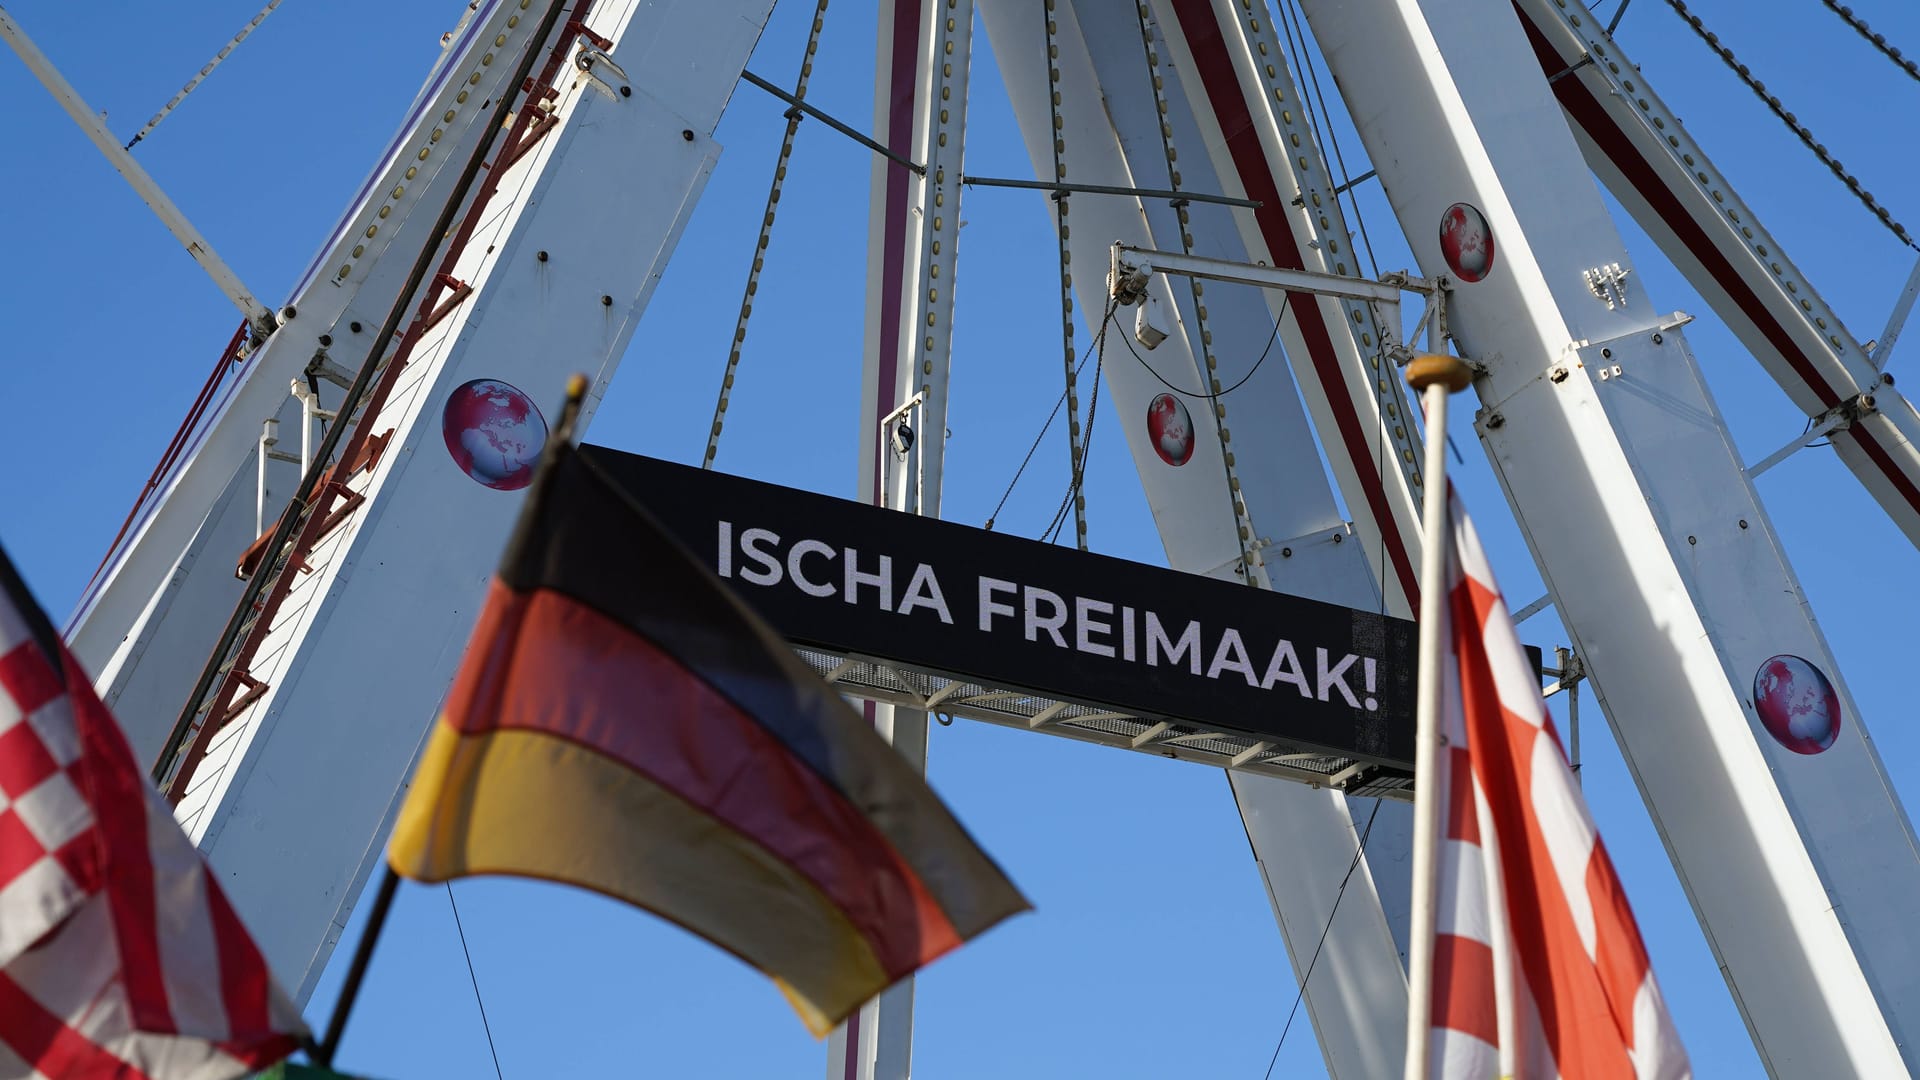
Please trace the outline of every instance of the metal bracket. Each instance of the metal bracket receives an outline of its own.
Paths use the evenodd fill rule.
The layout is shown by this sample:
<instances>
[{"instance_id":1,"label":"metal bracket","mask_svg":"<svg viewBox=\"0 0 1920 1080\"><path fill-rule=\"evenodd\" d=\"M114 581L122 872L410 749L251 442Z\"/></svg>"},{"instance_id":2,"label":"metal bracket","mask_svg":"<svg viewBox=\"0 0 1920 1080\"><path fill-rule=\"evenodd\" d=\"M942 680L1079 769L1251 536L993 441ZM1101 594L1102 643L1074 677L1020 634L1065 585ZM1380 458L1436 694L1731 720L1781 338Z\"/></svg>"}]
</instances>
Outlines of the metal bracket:
<instances>
[{"instance_id":1,"label":"metal bracket","mask_svg":"<svg viewBox=\"0 0 1920 1080\"><path fill-rule=\"evenodd\" d=\"M1112 259L1108 281L1110 295L1122 307L1139 303L1153 274L1167 274L1324 296L1366 304L1372 310L1380 335L1382 352L1400 366L1410 357L1407 348L1399 339L1401 293L1409 291L1432 297L1445 292L1449 284L1445 279L1426 280L1402 271L1382 275L1380 282L1340 275L1249 264L1115 243L1112 248ZM1443 339L1446 328L1444 303L1436 305Z\"/></svg>"},{"instance_id":2,"label":"metal bracket","mask_svg":"<svg viewBox=\"0 0 1920 1080\"><path fill-rule=\"evenodd\" d=\"M1626 279L1632 271L1623 268L1616 262L1583 271L1583 278L1590 292L1597 298L1605 302L1609 310L1622 309L1627 306Z\"/></svg>"},{"instance_id":3,"label":"metal bracket","mask_svg":"<svg viewBox=\"0 0 1920 1080\"><path fill-rule=\"evenodd\" d=\"M1895 343L1903 330L1915 304L1916 298L1920 298L1920 259L1917 259L1889 317L1886 327L1876 343L1872 344L1868 351L1869 359L1876 372L1885 371Z\"/></svg>"},{"instance_id":4,"label":"metal bracket","mask_svg":"<svg viewBox=\"0 0 1920 1080\"><path fill-rule=\"evenodd\" d=\"M583 35L577 39L578 48L574 60L575 66L597 87L610 98L617 100L631 96L631 80L621 66L602 48Z\"/></svg>"},{"instance_id":5,"label":"metal bracket","mask_svg":"<svg viewBox=\"0 0 1920 1080\"><path fill-rule=\"evenodd\" d=\"M1744 472L1750 481L1782 462L1799 450L1837 431L1847 430L1862 417L1877 411L1875 400L1872 394L1862 394L1842 402L1813 418L1810 428Z\"/></svg>"},{"instance_id":6,"label":"metal bracket","mask_svg":"<svg viewBox=\"0 0 1920 1080\"><path fill-rule=\"evenodd\" d=\"M344 390L351 388L354 376L352 372L332 361L324 350L316 353L304 370L303 374L325 380Z\"/></svg>"}]
</instances>

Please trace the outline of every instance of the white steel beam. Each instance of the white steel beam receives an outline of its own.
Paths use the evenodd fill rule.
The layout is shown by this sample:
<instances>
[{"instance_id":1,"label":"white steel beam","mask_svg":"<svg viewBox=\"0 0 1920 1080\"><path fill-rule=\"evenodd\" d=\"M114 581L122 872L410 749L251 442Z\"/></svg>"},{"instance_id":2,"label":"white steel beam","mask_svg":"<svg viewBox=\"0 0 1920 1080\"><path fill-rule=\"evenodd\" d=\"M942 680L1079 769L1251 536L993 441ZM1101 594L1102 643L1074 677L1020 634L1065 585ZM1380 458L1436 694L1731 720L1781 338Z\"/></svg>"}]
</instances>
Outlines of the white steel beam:
<instances>
[{"instance_id":1,"label":"white steel beam","mask_svg":"<svg viewBox=\"0 0 1920 1080\"><path fill-rule=\"evenodd\" d=\"M260 338L272 333L277 323L273 314L256 298L146 171L129 154L106 127L100 113L92 109L5 9L0 7L0 38L4 38L63 108L222 292L244 315Z\"/></svg>"},{"instance_id":2,"label":"white steel beam","mask_svg":"<svg viewBox=\"0 0 1920 1080\"><path fill-rule=\"evenodd\" d=\"M1169 336L1150 352L1132 344L1129 324L1109 329L1102 418L1118 416L1171 566L1237 581L1249 547L1262 558L1253 580L1288 592L1356 606L1380 604L1365 549L1353 539L1322 470L1302 465L1317 460L1312 427L1290 369L1302 371L1293 314L1255 289L1208 285L1198 309L1186 284L1156 276L1145 285L1167 315ZM1304 770L1287 780L1232 771L1228 778L1296 973L1305 973L1323 931L1327 941L1304 995L1328 1067L1336 1076L1383 1076L1398 1068L1406 986L1398 938L1404 938L1408 806L1382 804L1363 860L1356 866L1360 834L1342 792L1303 785ZM1188 68L1167 59L1163 39L1156 38L1180 178L1171 176L1138 20L1128 5L1076 0L1056 5L1066 183L1090 188L1072 199L1070 248L1080 311L1090 325L1107 309L1103 278L1115 240L1146 250L1182 251L1184 231L1201 255L1251 263L1235 216L1246 211L1193 201L1184 213L1164 199L1091 194L1091 186L1236 195L1217 174L1188 94ZM1033 4L1022 0L980 0L986 28L1037 175L1053 176L1053 137L1046 45ZM1232 452L1251 536L1243 549L1225 456ZM1255 371L1281 313L1287 312L1269 358ZM1245 765L1285 767L1285 755L1255 764L1257 753ZM1207 399L1244 377L1245 384L1219 400ZM1351 475L1376 475L1370 463L1351 466Z\"/></svg>"},{"instance_id":3,"label":"white steel beam","mask_svg":"<svg viewBox=\"0 0 1920 1080\"><path fill-rule=\"evenodd\" d=\"M252 350L223 387L202 423L191 431L178 461L139 508L124 538L86 589L66 632L71 646L126 729L137 756L149 764L158 755L180 707L241 593L232 573L238 556L256 537L249 508L255 480L250 458L262 421L275 415L290 428L300 414L286 388L318 359L360 364L405 280L415 254L430 241L433 222L486 126L487 103L513 75L510 60L478 64L497 36L522 45L537 21L506 0L487 0L471 17L441 58L387 147L291 292L282 313L291 317L263 345Z\"/></svg>"},{"instance_id":4,"label":"white steel beam","mask_svg":"<svg viewBox=\"0 0 1920 1080\"><path fill-rule=\"evenodd\" d=\"M1893 347L1904 329L1917 299L1920 299L1920 259L1916 259L1915 264L1899 294L1884 330L1872 347L1871 360L1875 370L1884 371L1890 361Z\"/></svg>"},{"instance_id":5,"label":"white steel beam","mask_svg":"<svg viewBox=\"0 0 1920 1080\"><path fill-rule=\"evenodd\" d=\"M1116 273L1126 268L1145 274L1166 273L1285 291L1298 291L1370 303L1399 305L1402 287L1425 293L1432 292L1431 286L1417 279L1410 279L1404 286L1345 276L1277 267L1253 265L1204 256L1140 248L1117 242L1113 248Z\"/></svg>"},{"instance_id":6,"label":"white steel beam","mask_svg":"<svg viewBox=\"0 0 1920 1080\"><path fill-rule=\"evenodd\" d=\"M954 290L973 22L973 0L882 0L878 17L874 131L893 158L874 157L870 206L866 350L861 411L858 491L863 501L938 517L943 477ZM829 1036L826 1073L831 1080L907 1080L911 1072L915 980L910 975L870 1002ZM895 748L924 772L927 758L927 712L898 705L869 702L870 717ZM892 436L894 427L905 422L918 434L903 452ZM922 168L913 171L894 159L912 161Z\"/></svg>"},{"instance_id":7,"label":"white steel beam","mask_svg":"<svg viewBox=\"0 0 1920 1080\"><path fill-rule=\"evenodd\" d=\"M1303 5L1423 272L1456 275L1450 321L1463 354L1483 362L1476 426L1580 658L1768 1069L1776 1077L1906 1076L1912 1068L1920 1006L1920 937L1909 898L1920 894L1920 851L1829 651L1680 331L1636 292L1623 307L1590 289L1587 271L1605 265L1615 281L1633 266L1548 84L1516 82L1511 73L1537 61L1526 33L1510 11L1465 0L1390 0L1368 5L1308 0Z\"/></svg>"},{"instance_id":8,"label":"white steel beam","mask_svg":"<svg viewBox=\"0 0 1920 1080\"><path fill-rule=\"evenodd\" d=\"M568 374L584 369L591 381L583 425L619 361L719 152L710 135L767 15L771 0L682 0L589 13L587 27L611 40L614 62L634 76L630 95L609 94L571 63L574 37L558 38L552 129L523 154L494 158L494 198L468 205L479 227L453 255L450 274L472 287L445 316L422 331L405 364L388 365L389 390L357 420L358 430L389 433L392 448L367 467L337 474L362 501L311 547L288 592L245 670L260 686L213 738L175 811L217 871L281 982L303 1000L312 990L380 851L413 759L447 686L524 489L459 451L490 430L519 447L526 469L546 435L538 409L552 407ZM457 81L513 61L531 46L546 70L554 43L528 40L535 16L519 20L520 47L456 58ZM512 4L492 35L506 34L521 9ZM339 320L373 318L349 306ZM564 239L565 257L541 257Z\"/></svg>"},{"instance_id":9,"label":"white steel beam","mask_svg":"<svg viewBox=\"0 0 1920 1080\"><path fill-rule=\"evenodd\" d=\"M1518 0L1529 51L1515 58L1552 75L1564 72L1550 87L1590 167L1801 410L1810 418L1866 394L1878 399L1879 409L1834 436L1832 448L1912 542L1920 545L1920 415L1883 374L1886 343L1871 357L1712 162L1623 51L1584 11L1562 0Z\"/></svg>"}]
</instances>

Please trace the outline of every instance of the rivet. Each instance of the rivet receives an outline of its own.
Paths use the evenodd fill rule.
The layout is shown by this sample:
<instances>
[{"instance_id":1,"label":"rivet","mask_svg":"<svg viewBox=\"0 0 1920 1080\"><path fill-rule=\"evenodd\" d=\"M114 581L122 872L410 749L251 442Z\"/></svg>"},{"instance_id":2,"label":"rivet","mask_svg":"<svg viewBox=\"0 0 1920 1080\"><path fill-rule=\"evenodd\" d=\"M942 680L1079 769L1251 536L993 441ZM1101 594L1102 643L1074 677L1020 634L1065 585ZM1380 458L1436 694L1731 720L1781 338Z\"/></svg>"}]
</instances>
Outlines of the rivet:
<instances>
[{"instance_id":1,"label":"rivet","mask_svg":"<svg viewBox=\"0 0 1920 1080\"><path fill-rule=\"evenodd\" d=\"M695 140L695 133L690 129L683 129L681 134L684 141L691 142Z\"/></svg>"},{"instance_id":2,"label":"rivet","mask_svg":"<svg viewBox=\"0 0 1920 1080\"><path fill-rule=\"evenodd\" d=\"M545 250L539 250L536 255L536 260L543 263L548 261L549 257L549 253Z\"/></svg>"},{"instance_id":3,"label":"rivet","mask_svg":"<svg viewBox=\"0 0 1920 1080\"><path fill-rule=\"evenodd\" d=\"M605 306L611 307L614 299L609 295L603 295L601 298L601 303Z\"/></svg>"}]
</instances>

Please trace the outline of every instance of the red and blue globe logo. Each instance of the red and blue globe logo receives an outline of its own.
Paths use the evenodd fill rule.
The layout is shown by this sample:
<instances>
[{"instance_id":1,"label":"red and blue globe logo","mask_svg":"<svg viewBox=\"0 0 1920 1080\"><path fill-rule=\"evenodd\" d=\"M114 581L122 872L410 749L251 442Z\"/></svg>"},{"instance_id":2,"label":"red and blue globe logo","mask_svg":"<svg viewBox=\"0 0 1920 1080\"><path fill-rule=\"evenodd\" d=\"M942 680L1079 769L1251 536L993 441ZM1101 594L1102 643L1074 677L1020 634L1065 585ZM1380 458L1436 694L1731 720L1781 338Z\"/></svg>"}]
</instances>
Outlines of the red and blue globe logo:
<instances>
[{"instance_id":1,"label":"red and blue globe logo","mask_svg":"<svg viewBox=\"0 0 1920 1080\"><path fill-rule=\"evenodd\" d=\"M1762 723L1773 738L1789 750L1802 755L1818 754L1832 746L1840 732L1841 710L1838 693L1819 667L1798 656L1783 654L1771 657L1760 665L1754 680L1753 703Z\"/></svg>"},{"instance_id":2,"label":"red and blue globe logo","mask_svg":"<svg viewBox=\"0 0 1920 1080\"><path fill-rule=\"evenodd\" d=\"M1194 447L1193 425L1189 412L1179 399L1168 393L1161 393L1149 402L1147 421L1149 436L1156 454L1170 466L1183 466L1191 457Z\"/></svg>"},{"instance_id":3,"label":"red and blue globe logo","mask_svg":"<svg viewBox=\"0 0 1920 1080\"><path fill-rule=\"evenodd\" d=\"M534 402L520 389L499 380L481 379L467 382L453 391L443 409L443 435L448 452L466 475L486 487L507 492L528 487L547 438L548 426Z\"/></svg>"},{"instance_id":4,"label":"red and blue globe logo","mask_svg":"<svg viewBox=\"0 0 1920 1080\"><path fill-rule=\"evenodd\" d=\"M1495 256L1494 238L1489 224L1478 208L1461 201L1452 205L1443 213L1439 234L1442 253L1449 268L1458 279L1471 283L1483 280L1492 269Z\"/></svg>"}]
</instances>

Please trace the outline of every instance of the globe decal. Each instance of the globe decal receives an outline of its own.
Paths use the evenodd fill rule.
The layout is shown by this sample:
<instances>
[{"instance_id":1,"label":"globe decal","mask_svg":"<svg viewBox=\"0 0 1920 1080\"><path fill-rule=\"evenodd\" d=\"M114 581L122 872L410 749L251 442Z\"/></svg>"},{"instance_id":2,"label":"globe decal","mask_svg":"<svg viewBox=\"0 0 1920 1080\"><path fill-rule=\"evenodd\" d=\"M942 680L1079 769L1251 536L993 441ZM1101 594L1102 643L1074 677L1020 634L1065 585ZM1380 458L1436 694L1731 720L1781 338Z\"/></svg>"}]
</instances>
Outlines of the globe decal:
<instances>
[{"instance_id":1,"label":"globe decal","mask_svg":"<svg viewBox=\"0 0 1920 1080\"><path fill-rule=\"evenodd\" d=\"M1148 407L1147 426L1154 450L1163 461L1172 466L1182 466L1189 460L1193 451L1193 428L1190 416L1184 404L1171 394L1162 393L1151 400Z\"/></svg>"},{"instance_id":2,"label":"globe decal","mask_svg":"<svg viewBox=\"0 0 1920 1080\"><path fill-rule=\"evenodd\" d=\"M443 436L449 454L466 475L480 484L496 490L511 491L529 486L547 437L547 425L535 403L519 389L502 381L482 379L468 382L453 391L443 409Z\"/></svg>"},{"instance_id":3,"label":"globe decal","mask_svg":"<svg viewBox=\"0 0 1920 1080\"><path fill-rule=\"evenodd\" d=\"M1812 663L1798 656L1782 654L1771 657L1760 665L1754 680L1754 706L1763 724L1776 741L1796 754L1810 755L1820 753L1832 746L1840 730L1841 712L1838 695L1827 677Z\"/></svg>"},{"instance_id":4,"label":"globe decal","mask_svg":"<svg viewBox=\"0 0 1920 1080\"><path fill-rule=\"evenodd\" d=\"M1495 255L1495 246L1490 227L1481 212L1467 203L1455 203L1444 212L1440 228L1440 240L1443 256L1455 276L1468 283L1482 281L1491 270Z\"/></svg>"}]
</instances>

